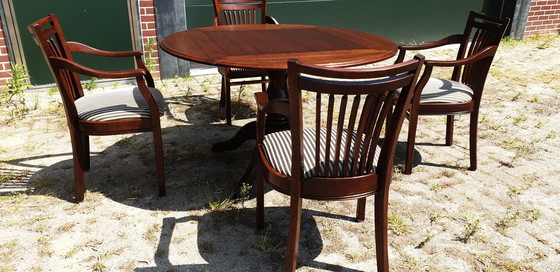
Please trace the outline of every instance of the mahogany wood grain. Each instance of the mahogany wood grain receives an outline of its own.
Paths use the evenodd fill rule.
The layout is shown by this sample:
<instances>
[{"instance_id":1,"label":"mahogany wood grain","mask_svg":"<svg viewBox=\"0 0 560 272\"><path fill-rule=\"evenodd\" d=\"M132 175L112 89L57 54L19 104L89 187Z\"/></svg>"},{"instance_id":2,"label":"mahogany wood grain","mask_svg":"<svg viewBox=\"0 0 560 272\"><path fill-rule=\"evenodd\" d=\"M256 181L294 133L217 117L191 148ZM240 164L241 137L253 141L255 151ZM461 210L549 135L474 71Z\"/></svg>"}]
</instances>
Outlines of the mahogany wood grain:
<instances>
[{"instance_id":1,"label":"mahogany wood grain","mask_svg":"<svg viewBox=\"0 0 560 272\"><path fill-rule=\"evenodd\" d=\"M329 67L341 67L367 64L390 58L397 53L397 47L391 40L372 34L354 30L315 26L299 25L290 25L259 24L255 25L227 25L198 28L175 33L164 38L160 43L160 47L169 54L185 59L210 65L269 70L287 70L287 59L295 58L310 64L323 65Z\"/></svg>"}]
</instances>

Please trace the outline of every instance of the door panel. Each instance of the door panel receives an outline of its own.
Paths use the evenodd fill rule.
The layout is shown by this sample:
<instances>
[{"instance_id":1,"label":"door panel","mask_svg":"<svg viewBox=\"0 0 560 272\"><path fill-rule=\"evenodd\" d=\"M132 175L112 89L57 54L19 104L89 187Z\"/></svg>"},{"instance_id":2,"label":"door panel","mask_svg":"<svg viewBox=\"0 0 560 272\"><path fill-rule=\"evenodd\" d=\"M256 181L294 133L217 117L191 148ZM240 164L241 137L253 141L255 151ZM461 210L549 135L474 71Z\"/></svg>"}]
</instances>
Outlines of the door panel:
<instances>
[{"instance_id":1,"label":"door panel","mask_svg":"<svg viewBox=\"0 0 560 272\"><path fill-rule=\"evenodd\" d=\"M127 0L106 0L86 1L64 0L49 1L41 0L14 0L13 6L25 59L32 84L46 84L54 82L52 76L38 47L34 42L27 28L29 24L51 13L57 14L67 40L72 41L78 41L100 49L109 50L129 50L133 49ZM134 67L134 62L130 59L121 59L76 55L75 60L94 69L111 70L119 70L130 69Z\"/></svg>"}]
</instances>

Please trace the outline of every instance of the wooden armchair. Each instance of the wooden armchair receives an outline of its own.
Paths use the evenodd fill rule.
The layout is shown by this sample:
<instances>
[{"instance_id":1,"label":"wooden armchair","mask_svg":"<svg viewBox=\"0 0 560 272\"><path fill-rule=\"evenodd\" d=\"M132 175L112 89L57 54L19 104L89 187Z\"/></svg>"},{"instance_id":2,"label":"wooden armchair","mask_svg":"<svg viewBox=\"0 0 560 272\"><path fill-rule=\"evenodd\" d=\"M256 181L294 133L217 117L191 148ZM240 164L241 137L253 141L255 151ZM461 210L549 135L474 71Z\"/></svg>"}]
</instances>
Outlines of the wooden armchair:
<instances>
[{"instance_id":1,"label":"wooden armchair","mask_svg":"<svg viewBox=\"0 0 560 272\"><path fill-rule=\"evenodd\" d=\"M155 89L152 77L142 60L142 52L136 51L116 52L99 50L77 42L67 41L63 33L56 15L52 14L29 25L28 28L42 52L57 84L62 98L65 109L72 142L75 191L75 202L81 202L84 198L85 189L84 182L84 172L90 169L89 146L89 135L111 135L152 131L154 142L159 196L165 195L165 187L162 142L160 123L160 117L164 111L164 99L159 90ZM133 57L138 69L110 72L91 69L73 61L72 53L77 52L108 57ZM100 78L135 78L138 86L103 91L88 95L84 95L79 74Z\"/></svg>"},{"instance_id":2,"label":"wooden armchair","mask_svg":"<svg viewBox=\"0 0 560 272\"><path fill-rule=\"evenodd\" d=\"M406 156L405 173L410 174L412 170L417 123L419 115L447 115L446 145L452 146L454 115L470 114L470 170L477 170L477 129L479 109L486 78L498 45L503 37L509 23L509 18L497 19L471 11L463 34L452 35L431 43L419 45L400 45L397 63L404 59L407 50L421 50L435 48L446 45L455 44L460 44L456 60L447 61L433 60L425 60L426 72L422 75L430 78L433 67L453 67L452 79L429 78L424 86L418 86L424 90L414 98L409 111L409 127Z\"/></svg>"},{"instance_id":3,"label":"wooden armchair","mask_svg":"<svg viewBox=\"0 0 560 272\"><path fill-rule=\"evenodd\" d=\"M359 199L356 213L358 222L365 219L366 197L375 195L375 235L378 271L388 271L387 216L389 186L391 182L394 156L398 137L404 117L415 91L419 72L425 59L420 54L412 60L390 66L371 69L357 69L327 68L304 64L292 59L288 64L289 100L268 100L266 93L256 93L258 106L257 121L257 173L256 184L257 206L257 228L264 228L264 180L274 189L290 196L290 213L285 271L294 271L296 267L302 212L302 198L321 200L344 200ZM265 135L265 121L268 114L282 114L289 117L291 130L276 132ZM385 126L387 114L392 115ZM402 88L400 95L395 90ZM302 101L302 92L307 98Z\"/></svg>"},{"instance_id":4,"label":"wooden armchair","mask_svg":"<svg viewBox=\"0 0 560 272\"><path fill-rule=\"evenodd\" d=\"M259 24L269 23L272 24L279 24L274 18L266 15L266 0L259 0L255 1L249 0L213 0L215 16L213 25ZM261 83L262 91L266 91L266 84L268 81L266 71L262 70L247 69L243 68L223 67L218 67L218 71L222 76L222 81L220 105L226 109L226 124L231 125L232 114L231 111L231 86L235 86Z\"/></svg>"}]
</instances>

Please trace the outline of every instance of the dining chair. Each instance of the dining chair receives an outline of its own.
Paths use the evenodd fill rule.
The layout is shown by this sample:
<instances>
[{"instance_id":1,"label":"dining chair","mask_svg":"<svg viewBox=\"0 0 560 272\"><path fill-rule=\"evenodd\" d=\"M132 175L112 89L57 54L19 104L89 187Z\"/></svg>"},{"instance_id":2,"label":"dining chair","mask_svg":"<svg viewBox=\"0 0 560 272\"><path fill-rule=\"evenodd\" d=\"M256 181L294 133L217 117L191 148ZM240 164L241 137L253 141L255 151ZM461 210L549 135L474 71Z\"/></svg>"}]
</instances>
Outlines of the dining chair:
<instances>
[{"instance_id":1,"label":"dining chair","mask_svg":"<svg viewBox=\"0 0 560 272\"><path fill-rule=\"evenodd\" d=\"M358 221L365 220L366 197L374 195L375 233L378 271L388 271L387 216L389 186L391 182L397 139L407 110L413 96L424 57L418 54L412 60L385 67L366 69L327 68L303 63L291 59L288 64L288 77L289 99L268 101L266 92L255 93L258 106L257 113L257 166L256 186L257 208L257 228L264 228L264 182L274 189L290 196L290 209L287 250L284 271L294 271L296 267L302 214L302 199L329 200L357 200L356 216ZM265 135L265 124L268 114L282 114L290 119L290 129ZM399 96L395 90L402 88ZM391 119L386 118L391 111Z\"/></svg>"},{"instance_id":2,"label":"dining chair","mask_svg":"<svg viewBox=\"0 0 560 272\"><path fill-rule=\"evenodd\" d=\"M160 196L166 195L165 186L162 141L160 122L160 117L164 111L164 99L160 91L154 88L154 81L142 60L142 52L138 51L115 52L96 49L82 43L66 40L56 14L51 14L27 26L40 48L62 96L72 143L75 192L75 202L83 201L85 192L84 177L84 172L90 169L90 158L89 135L111 135L152 131L154 141L157 182ZM108 57L129 57L135 59L136 69L121 71L102 71L89 68L74 61L72 53L80 53ZM80 79L80 75L102 78L116 79L135 78L137 86L111 89L85 94Z\"/></svg>"},{"instance_id":3,"label":"dining chair","mask_svg":"<svg viewBox=\"0 0 560 272\"><path fill-rule=\"evenodd\" d=\"M277 20L270 16L266 16L266 0L213 0L215 16L213 24L216 25L259 24L263 24L267 23L274 24L278 24ZM226 123L230 126L232 121L231 104L231 86L235 86L251 84L261 84L262 91L266 91L266 84L268 81L266 71L262 70L239 68L219 66L218 71L222 76L221 91L220 106L225 107L226 113Z\"/></svg>"},{"instance_id":4,"label":"dining chair","mask_svg":"<svg viewBox=\"0 0 560 272\"><path fill-rule=\"evenodd\" d=\"M510 20L508 18L500 19L491 17L471 11L463 33L449 36L434 42L418 45L399 45L399 52L396 62L402 61L407 51L431 49L454 44L459 44L456 60L433 60L427 59L424 64L427 72L422 75L430 77L434 67L452 67L453 71L450 79L441 78L429 78L424 86L419 86L422 90L421 95L416 96L413 100L409 112L409 127L406 152L405 173L411 175L414 158L414 151L416 132L419 115L447 115L446 134L446 146L452 145L454 120L455 115L470 114L470 138L469 142L470 150L470 165L469 170L477 170L477 128L481 99L488 72L499 44L505 33Z\"/></svg>"}]
</instances>

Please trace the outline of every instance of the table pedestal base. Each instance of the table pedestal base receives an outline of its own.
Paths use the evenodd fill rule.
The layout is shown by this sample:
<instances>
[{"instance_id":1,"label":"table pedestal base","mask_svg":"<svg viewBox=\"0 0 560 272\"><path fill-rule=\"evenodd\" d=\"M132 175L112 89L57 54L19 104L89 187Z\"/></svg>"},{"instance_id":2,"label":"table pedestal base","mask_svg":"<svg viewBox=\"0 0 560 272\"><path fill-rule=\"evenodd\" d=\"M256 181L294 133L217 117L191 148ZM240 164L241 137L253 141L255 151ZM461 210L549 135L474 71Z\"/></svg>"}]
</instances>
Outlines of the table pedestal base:
<instances>
[{"instance_id":1,"label":"table pedestal base","mask_svg":"<svg viewBox=\"0 0 560 272\"><path fill-rule=\"evenodd\" d=\"M215 143L212 148L212 152L222 152L235 149L245 142L247 140L255 140L256 136L256 122L254 121L243 126L231 139L221 142ZM269 100L280 99L288 99L287 86L287 71L267 71L269 82L267 89L267 92ZM276 116L272 115L267 117L266 129L265 133L269 133L289 129L289 120L283 116Z\"/></svg>"}]
</instances>

